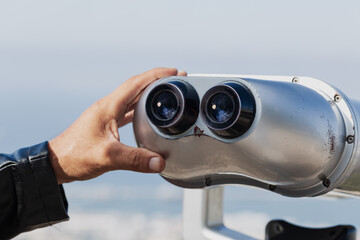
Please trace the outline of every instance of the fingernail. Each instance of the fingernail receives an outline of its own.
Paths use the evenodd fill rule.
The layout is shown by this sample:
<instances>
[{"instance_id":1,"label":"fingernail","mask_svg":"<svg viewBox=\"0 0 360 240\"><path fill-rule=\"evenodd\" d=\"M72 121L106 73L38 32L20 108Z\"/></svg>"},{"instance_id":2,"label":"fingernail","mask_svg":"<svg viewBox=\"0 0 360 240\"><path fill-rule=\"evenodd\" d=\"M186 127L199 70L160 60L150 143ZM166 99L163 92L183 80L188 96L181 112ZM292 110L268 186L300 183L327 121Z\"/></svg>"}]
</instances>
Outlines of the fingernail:
<instances>
[{"instance_id":1,"label":"fingernail","mask_svg":"<svg viewBox=\"0 0 360 240\"><path fill-rule=\"evenodd\" d=\"M179 70L178 72L179 76L181 74L187 74L186 71L182 70Z\"/></svg>"},{"instance_id":2,"label":"fingernail","mask_svg":"<svg viewBox=\"0 0 360 240\"><path fill-rule=\"evenodd\" d=\"M162 166L160 158L156 157L154 157L150 159L149 164L149 168L154 171L158 172L162 170Z\"/></svg>"}]
</instances>

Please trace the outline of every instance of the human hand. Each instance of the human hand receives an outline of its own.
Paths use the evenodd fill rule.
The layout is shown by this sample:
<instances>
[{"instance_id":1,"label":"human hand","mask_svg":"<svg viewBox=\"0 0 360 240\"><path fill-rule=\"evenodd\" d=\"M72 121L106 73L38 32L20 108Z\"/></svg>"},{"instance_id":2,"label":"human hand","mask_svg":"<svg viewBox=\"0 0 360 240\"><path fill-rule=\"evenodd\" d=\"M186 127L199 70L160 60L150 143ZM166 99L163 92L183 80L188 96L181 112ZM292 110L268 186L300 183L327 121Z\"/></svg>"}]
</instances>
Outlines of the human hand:
<instances>
[{"instance_id":1,"label":"human hand","mask_svg":"<svg viewBox=\"0 0 360 240\"><path fill-rule=\"evenodd\" d=\"M118 87L115 91L101 99L94 104L88 109L67 129L61 134L49 142L49 157L59 184L79 180L86 180L94 178L108 171L115 170L129 170L148 173L157 173L162 171L165 167L165 161L162 156L149 150L142 148L134 148L121 143L118 128L123 126L132 121L135 106L139 99L143 91L149 84L158 79L170 76L181 75L183 76L187 74L174 68L156 68L131 78Z\"/></svg>"}]
</instances>

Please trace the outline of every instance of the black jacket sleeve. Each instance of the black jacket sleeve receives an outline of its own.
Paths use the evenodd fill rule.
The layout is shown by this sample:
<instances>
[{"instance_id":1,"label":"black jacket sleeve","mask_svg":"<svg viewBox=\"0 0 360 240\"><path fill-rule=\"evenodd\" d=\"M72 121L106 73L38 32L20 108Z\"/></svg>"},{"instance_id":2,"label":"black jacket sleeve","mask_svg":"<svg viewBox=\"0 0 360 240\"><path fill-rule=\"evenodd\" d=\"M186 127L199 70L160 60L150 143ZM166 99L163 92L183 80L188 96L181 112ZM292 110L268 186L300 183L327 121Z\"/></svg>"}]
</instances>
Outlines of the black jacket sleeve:
<instances>
[{"instance_id":1,"label":"black jacket sleeve","mask_svg":"<svg viewBox=\"0 0 360 240\"><path fill-rule=\"evenodd\" d=\"M23 232L50 225L69 219L67 212L68 205L62 185L58 185L55 175L48 158L48 144L46 142L27 148L21 149L10 155L4 154L0 154L0 239L9 239Z\"/></svg>"}]
</instances>

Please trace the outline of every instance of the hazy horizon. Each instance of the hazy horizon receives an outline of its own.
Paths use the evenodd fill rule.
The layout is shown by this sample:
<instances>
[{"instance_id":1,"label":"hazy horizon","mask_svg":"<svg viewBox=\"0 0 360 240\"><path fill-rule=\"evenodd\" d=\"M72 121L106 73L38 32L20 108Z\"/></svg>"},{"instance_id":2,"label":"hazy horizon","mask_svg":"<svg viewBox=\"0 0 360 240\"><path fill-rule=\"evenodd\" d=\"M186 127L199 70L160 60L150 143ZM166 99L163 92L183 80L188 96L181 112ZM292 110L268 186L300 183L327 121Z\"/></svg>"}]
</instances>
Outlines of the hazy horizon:
<instances>
[{"instance_id":1,"label":"hazy horizon","mask_svg":"<svg viewBox=\"0 0 360 240\"><path fill-rule=\"evenodd\" d=\"M359 93L358 68L360 61L360 29L359 1L303 1L299 2L281 1L224 1L208 0L172 2L164 0L119 1L111 0L98 1L72 0L53 1L45 0L2 0L0 6L0 151L10 153L14 150L54 138L71 124L90 105L113 90L131 76L158 66L175 67L193 73L207 73L308 76L318 78L339 88L351 98L360 99ZM70 222L20 235L17 239L100 239L113 239L120 236L124 239L181 239L181 224L182 190L169 184L159 176L121 171L106 174L92 181L64 184L70 205ZM246 229L255 236L262 237L265 223L273 218L284 218L310 226L325 226L335 224L353 224L360 228L355 209L359 199L338 200L316 199L290 199L262 190L238 186L226 188L225 220L236 229ZM120 130L121 141L135 147L131 124Z\"/></svg>"}]
</instances>

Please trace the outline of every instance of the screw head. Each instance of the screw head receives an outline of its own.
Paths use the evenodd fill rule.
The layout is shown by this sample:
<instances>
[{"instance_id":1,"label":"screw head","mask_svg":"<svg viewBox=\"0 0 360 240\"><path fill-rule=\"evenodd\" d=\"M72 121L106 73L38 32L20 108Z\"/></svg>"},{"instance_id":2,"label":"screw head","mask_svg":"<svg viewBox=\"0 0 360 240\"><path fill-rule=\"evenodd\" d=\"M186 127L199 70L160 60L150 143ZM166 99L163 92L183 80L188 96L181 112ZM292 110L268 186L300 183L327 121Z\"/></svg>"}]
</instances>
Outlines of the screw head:
<instances>
[{"instance_id":1,"label":"screw head","mask_svg":"<svg viewBox=\"0 0 360 240\"><path fill-rule=\"evenodd\" d=\"M337 93L334 97L334 100L335 102L339 102L341 100L341 96L338 94Z\"/></svg>"},{"instance_id":2,"label":"screw head","mask_svg":"<svg viewBox=\"0 0 360 240\"><path fill-rule=\"evenodd\" d=\"M349 143L354 143L355 139L356 138L352 135L348 135L350 136L347 136L346 141Z\"/></svg>"},{"instance_id":3,"label":"screw head","mask_svg":"<svg viewBox=\"0 0 360 240\"><path fill-rule=\"evenodd\" d=\"M293 83L298 83L299 82L299 78L298 77L294 77L292 80Z\"/></svg>"},{"instance_id":4,"label":"screw head","mask_svg":"<svg viewBox=\"0 0 360 240\"><path fill-rule=\"evenodd\" d=\"M324 185L327 189L331 184L331 181L329 179L325 179L324 181L323 179L323 187Z\"/></svg>"},{"instance_id":5,"label":"screw head","mask_svg":"<svg viewBox=\"0 0 360 240\"><path fill-rule=\"evenodd\" d=\"M205 180L205 185L207 186L211 186L212 184L212 179L210 177L206 177Z\"/></svg>"},{"instance_id":6,"label":"screw head","mask_svg":"<svg viewBox=\"0 0 360 240\"><path fill-rule=\"evenodd\" d=\"M275 225L274 230L277 231L275 232L279 234L283 232L284 230L283 226L279 223Z\"/></svg>"},{"instance_id":7,"label":"screw head","mask_svg":"<svg viewBox=\"0 0 360 240\"><path fill-rule=\"evenodd\" d=\"M276 186L274 185L269 185L268 187L270 191L275 191L276 190Z\"/></svg>"}]
</instances>

